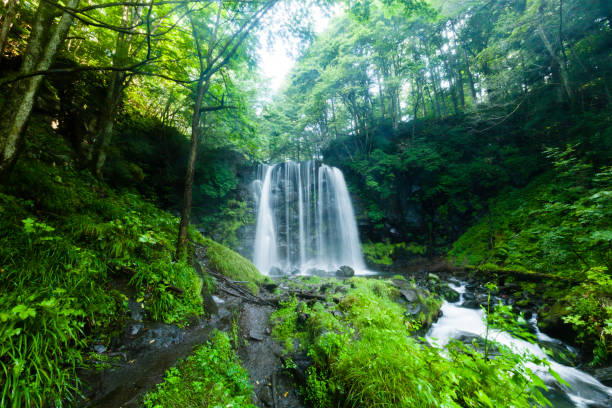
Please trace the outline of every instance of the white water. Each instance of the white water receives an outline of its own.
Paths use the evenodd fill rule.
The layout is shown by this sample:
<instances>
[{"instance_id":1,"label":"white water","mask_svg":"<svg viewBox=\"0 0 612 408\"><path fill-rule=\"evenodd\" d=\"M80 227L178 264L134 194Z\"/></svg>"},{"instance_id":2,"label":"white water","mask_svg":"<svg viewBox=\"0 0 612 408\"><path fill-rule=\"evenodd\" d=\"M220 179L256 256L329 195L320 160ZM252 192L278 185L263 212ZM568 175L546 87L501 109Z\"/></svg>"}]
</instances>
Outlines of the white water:
<instances>
[{"instance_id":1,"label":"white water","mask_svg":"<svg viewBox=\"0 0 612 408\"><path fill-rule=\"evenodd\" d=\"M300 162L287 162L270 166L266 165L261 167L253 189L258 204L256 232L254 251L254 264L264 275L277 268L284 273L307 273L313 269L332 272L345 265L352 267L356 273L366 273L355 217L349 194L342 172L336 168L318 164L314 161Z\"/></svg>"},{"instance_id":2,"label":"white water","mask_svg":"<svg viewBox=\"0 0 612 408\"><path fill-rule=\"evenodd\" d=\"M529 366L541 378L548 384L557 389L559 393L564 393L567 398L554 398L553 407L572 407L586 408L592 406L603 407L612 406L612 389L605 386L591 376L575 368L563 365L551 360L539 345L515 338L505 332L497 330L489 330L489 337L499 343L509 347L519 354L527 352L539 358L548 360L552 369L572 387L561 386L548 372L547 368L533 365ZM445 302L442 307L442 317L432 326L427 335L429 341L440 346L446 345L451 339L457 339L465 336L470 337L484 337L486 328L483 318L484 314L483 310L476 310L460 307L465 290L464 286L457 287L449 285L462 295L459 302L453 304ZM560 343L561 342L539 332L536 325L536 335L538 339Z\"/></svg>"}]
</instances>

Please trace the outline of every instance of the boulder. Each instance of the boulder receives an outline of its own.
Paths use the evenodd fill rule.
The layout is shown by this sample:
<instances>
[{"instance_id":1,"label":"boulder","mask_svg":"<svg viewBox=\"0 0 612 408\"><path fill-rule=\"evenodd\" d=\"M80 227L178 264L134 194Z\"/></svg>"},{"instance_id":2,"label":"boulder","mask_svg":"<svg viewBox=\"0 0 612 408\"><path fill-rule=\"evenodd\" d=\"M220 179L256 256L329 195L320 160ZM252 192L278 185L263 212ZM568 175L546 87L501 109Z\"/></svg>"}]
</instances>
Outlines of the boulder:
<instances>
[{"instance_id":1,"label":"boulder","mask_svg":"<svg viewBox=\"0 0 612 408\"><path fill-rule=\"evenodd\" d=\"M406 301L410 303L417 302L419 299L418 293L416 289L400 289L399 291L402 296Z\"/></svg>"},{"instance_id":2,"label":"boulder","mask_svg":"<svg viewBox=\"0 0 612 408\"><path fill-rule=\"evenodd\" d=\"M354 276L356 274L355 273L354 269L348 266L344 265L339 268L336 272L336 276L341 277L349 278Z\"/></svg>"},{"instance_id":3,"label":"boulder","mask_svg":"<svg viewBox=\"0 0 612 408\"><path fill-rule=\"evenodd\" d=\"M283 271L279 268L274 266L270 268L269 273L270 276L280 276L284 275Z\"/></svg>"},{"instance_id":4,"label":"boulder","mask_svg":"<svg viewBox=\"0 0 612 408\"><path fill-rule=\"evenodd\" d=\"M454 303L460 300L460 295L457 291L453 290L450 286L446 285L442 285L439 291L441 296L447 301L451 303Z\"/></svg>"}]
</instances>

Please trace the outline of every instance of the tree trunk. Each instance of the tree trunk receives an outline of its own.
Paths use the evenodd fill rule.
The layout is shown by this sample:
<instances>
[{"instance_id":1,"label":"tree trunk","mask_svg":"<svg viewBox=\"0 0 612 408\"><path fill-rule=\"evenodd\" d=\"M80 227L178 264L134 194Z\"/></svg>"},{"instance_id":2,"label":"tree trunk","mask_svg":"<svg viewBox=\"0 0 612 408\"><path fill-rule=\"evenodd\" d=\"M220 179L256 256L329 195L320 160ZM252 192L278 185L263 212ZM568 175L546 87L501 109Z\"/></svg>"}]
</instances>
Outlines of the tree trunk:
<instances>
[{"instance_id":1,"label":"tree trunk","mask_svg":"<svg viewBox=\"0 0 612 408\"><path fill-rule=\"evenodd\" d=\"M96 137L95 155L92 165L92 169L95 175L98 179L102 179L104 166L107 156L108 149L112 139L114 124L117 109L121 102L124 88L125 73L121 72L113 72L111 82L108 88L100 118L99 125L99 131Z\"/></svg>"},{"instance_id":2,"label":"tree trunk","mask_svg":"<svg viewBox=\"0 0 612 408\"><path fill-rule=\"evenodd\" d=\"M34 104L35 98L43 78L41 74L20 80L13 86L0 118L0 177L4 178L10 170L18 156L20 148L23 143L23 133ZM31 30L20 74L25 75L37 71L43 71L49 69L57 52L62 44L72 24L73 16L66 12L62 14L58 23L54 24L54 17L58 10L53 3L42 1L39 5ZM76 8L80 0L68 0L66 8Z\"/></svg>"},{"instance_id":3,"label":"tree trunk","mask_svg":"<svg viewBox=\"0 0 612 408\"><path fill-rule=\"evenodd\" d=\"M543 29L541 25L537 28L537 32L545 46L554 63L559 70L562 88L567 99L571 104L573 97L568 73L567 68L560 58L550 42Z\"/></svg>"},{"instance_id":4,"label":"tree trunk","mask_svg":"<svg viewBox=\"0 0 612 408\"><path fill-rule=\"evenodd\" d=\"M6 14L2 23L2 27L0 31L0 58L1 60L4 54L4 50L10 29L11 29L16 13L17 4L17 0L8 0L8 5Z\"/></svg>"},{"instance_id":5,"label":"tree trunk","mask_svg":"<svg viewBox=\"0 0 612 408\"><path fill-rule=\"evenodd\" d=\"M116 71L112 71L110 82L106 90L105 100L98 125L99 129L95 139L95 148L93 162L91 163L92 171L98 179L102 179L103 175L103 168L107 157L108 149L112 140L114 122L118 108L123 98L123 91L125 87L125 80L127 76L126 72ZM112 61L113 67L120 67L125 66L128 58L129 50L129 44L131 37L122 32L118 32L116 41L115 50ZM121 26L125 27L131 24L129 16L129 7L124 4L122 12ZM139 13L134 13L132 20Z\"/></svg>"},{"instance_id":6,"label":"tree trunk","mask_svg":"<svg viewBox=\"0 0 612 408\"><path fill-rule=\"evenodd\" d=\"M186 255L188 235L188 228L190 223L190 219L192 204L192 194L196 160L201 128L201 112L203 98L208 89L209 82L204 83L205 81L204 77L200 77L197 86L197 91L192 121L190 151L185 179L184 190L184 196L179 229L176 258L177 260L182 258Z\"/></svg>"},{"instance_id":7,"label":"tree trunk","mask_svg":"<svg viewBox=\"0 0 612 408\"><path fill-rule=\"evenodd\" d=\"M475 106L477 103L477 96L475 87L475 83L470 68L467 52L464 48L463 51L464 60L466 68L466 72L468 79L470 87L471 95Z\"/></svg>"}]
</instances>

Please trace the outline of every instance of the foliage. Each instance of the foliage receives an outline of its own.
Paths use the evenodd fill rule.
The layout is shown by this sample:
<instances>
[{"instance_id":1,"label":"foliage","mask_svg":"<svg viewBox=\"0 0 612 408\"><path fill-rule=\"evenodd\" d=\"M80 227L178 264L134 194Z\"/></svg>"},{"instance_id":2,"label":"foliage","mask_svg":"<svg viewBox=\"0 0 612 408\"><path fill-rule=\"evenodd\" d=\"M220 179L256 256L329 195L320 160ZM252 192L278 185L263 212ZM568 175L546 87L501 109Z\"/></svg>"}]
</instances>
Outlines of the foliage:
<instances>
[{"instance_id":1,"label":"foliage","mask_svg":"<svg viewBox=\"0 0 612 408\"><path fill-rule=\"evenodd\" d=\"M593 342L593 365L605 364L612 353L612 280L605 267L595 267L587 270L584 282L572 289L566 297L569 301L568 314L562 318L566 323L570 323L578 333L578 340L583 341Z\"/></svg>"},{"instance_id":2,"label":"foliage","mask_svg":"<svg viewBox=\"0 0 612 408\"><path fill-rule=\"evenodd\" d=\"M442 349L423 344L410 335L421 325L408 318L402 306L393 300L398 296L397 289L385 281L354 278L347 281L351 287L336 306L329 308L318 302L310 307L293 299L283 304L281 309L273 314L274 334L293 350L296 340L307 351L312 363L307 372L304 396L314 407L345 406L362 405L366 406L431 407L467 407L498 406L531 407L535 401L544 406L548 402L540 392L546 386L528 367L528 361L540 363L529 356L519 356L500 346L501 355L494 359L488 359L471 346L455 342Z\"/></svg>"},{"instance_id":3,"label":"foliage","mask_svg":"<svg viewBox=\"0 0 612 408\"><path fill-rule=\"evenodd\" d=\"M84 319L85 315L76 299L68 296L65 289L46 290L38 288L29 292L23 291L4 293L0 298L0 371L3 379L0 383L0 405L8 407L63 405L65 397L72 403L79 385L75 370L82 360L81 349L84 345L83 336Z\"/></svg>"},{"instance_id":4,"label":"foliage","mask_svg":"<svg viewBox=\"0 0 612 408\"><path fill-rule=\"evenodd\" d=\"M246 282L247 287L255 294L259 291L258 285L268 282L269 278L263 276L251 262L237 253L224 246L217 243L206 237L203 242L206 249L210 267L214 270L234 280L242 282Z\"/></svg>"},{"instance_id":5,"label":"foliage","mask_svg":"<svg viewBox=\"0 0 612 408\"><path fill-rule=\"evenodd\" d=\"M391 243L388 241L384 242L375 242L377 243L368 242L362 244L362 250L367 260L372 263L382 265L392 265L393 261L402 253L408 253L414 255L423 255L425 252L425 246L412 243L407 244L403 242L397 243Z\"/></svg>"},{"instance_id":6,"label":"foliage","mask_svg":"<svg viewBox=\"0 0 612 408\"><path fill-rule=\"evenodd\" d=\"M155 389L144 396L144 406L148 408L194 407L223 407L252 408L256 407L251 403L252 387L249 383L247 371L240 366L238 358L232 349L230 339L225 333L214 331L212 339L203 346L197 348L192 355L167 371L163 383L157 385Z\"/></svg>"},{"instance_id":7,"label":"foliage","mask_svg":"<svg viewBox=\"0 0 612 408\"><path fill-rule=\"evenodd\" d=\"M575 146L571 145L564 149L552 148L546 151L554 163L554 171L535 180L524 189L506 191L490 203L490 213L465 233L454 245L449 254L459 264L465 264L492 271L498 269L541 272L580 282L576 287L570 287L559 293L553 291L543 294L553 301L567 300L570 310L563 310L561 316L565 322L571 323L576 331L578 341L583 342L587 351L594 350L594 362L602 364L610 357L608 326L610 317L609 304L611 296L607 289L607 271L612 265L611 238L609 232L612 227L610 169L606 167L598 168L581 157ZM553 282L548 282L549 287L555 286Z\"/></svg>"},{"instance_id":8,"label":"foliage","mask_svg":"<svg viewBox=\"0 0 612 408\"><path fill-rule=\"evenodd\" d=\"M2 322L0 364L6 381L2 381L4 404L41 406L74 399L77 387L75 369L80 364L82 351L93 343L109 343L112 337L121 332L124 320L128 317L127 296L141 297L150 318L185 325L191 317L203 314L200 294L201 280L192 267L186 264L172 262L177 220L134 193L114 191L105 184L94 179L89 172L75 170L72 163L64 153L67 145L44 125L36 121L30 128L32 135L24 157L16 165L8 185L0 187L0 238L3 244L0 248L0 318ZM170 285L185 291L181 297L169 291Z\"/></svg>"}]
</instances>

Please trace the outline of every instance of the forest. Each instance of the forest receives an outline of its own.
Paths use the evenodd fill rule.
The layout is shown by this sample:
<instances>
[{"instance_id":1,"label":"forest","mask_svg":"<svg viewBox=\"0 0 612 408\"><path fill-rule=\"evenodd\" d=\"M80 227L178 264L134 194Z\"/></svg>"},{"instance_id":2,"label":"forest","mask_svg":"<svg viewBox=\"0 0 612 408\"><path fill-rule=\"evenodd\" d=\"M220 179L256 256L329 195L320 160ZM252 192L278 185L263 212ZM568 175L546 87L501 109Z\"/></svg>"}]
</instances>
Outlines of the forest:
<instances>
[{"instance_id":1,"label":"forest","mask_svg":"<svg viewBox=\"0 0 612 408\"><path fill-rule=\"evenodd\" d=\"M612 1L596 0L0 0L0 407L269 407L273 408L378 407L612 407ZM288 59L272 60L266 49L281 48Z\"/></svg>"}]
</instances>

